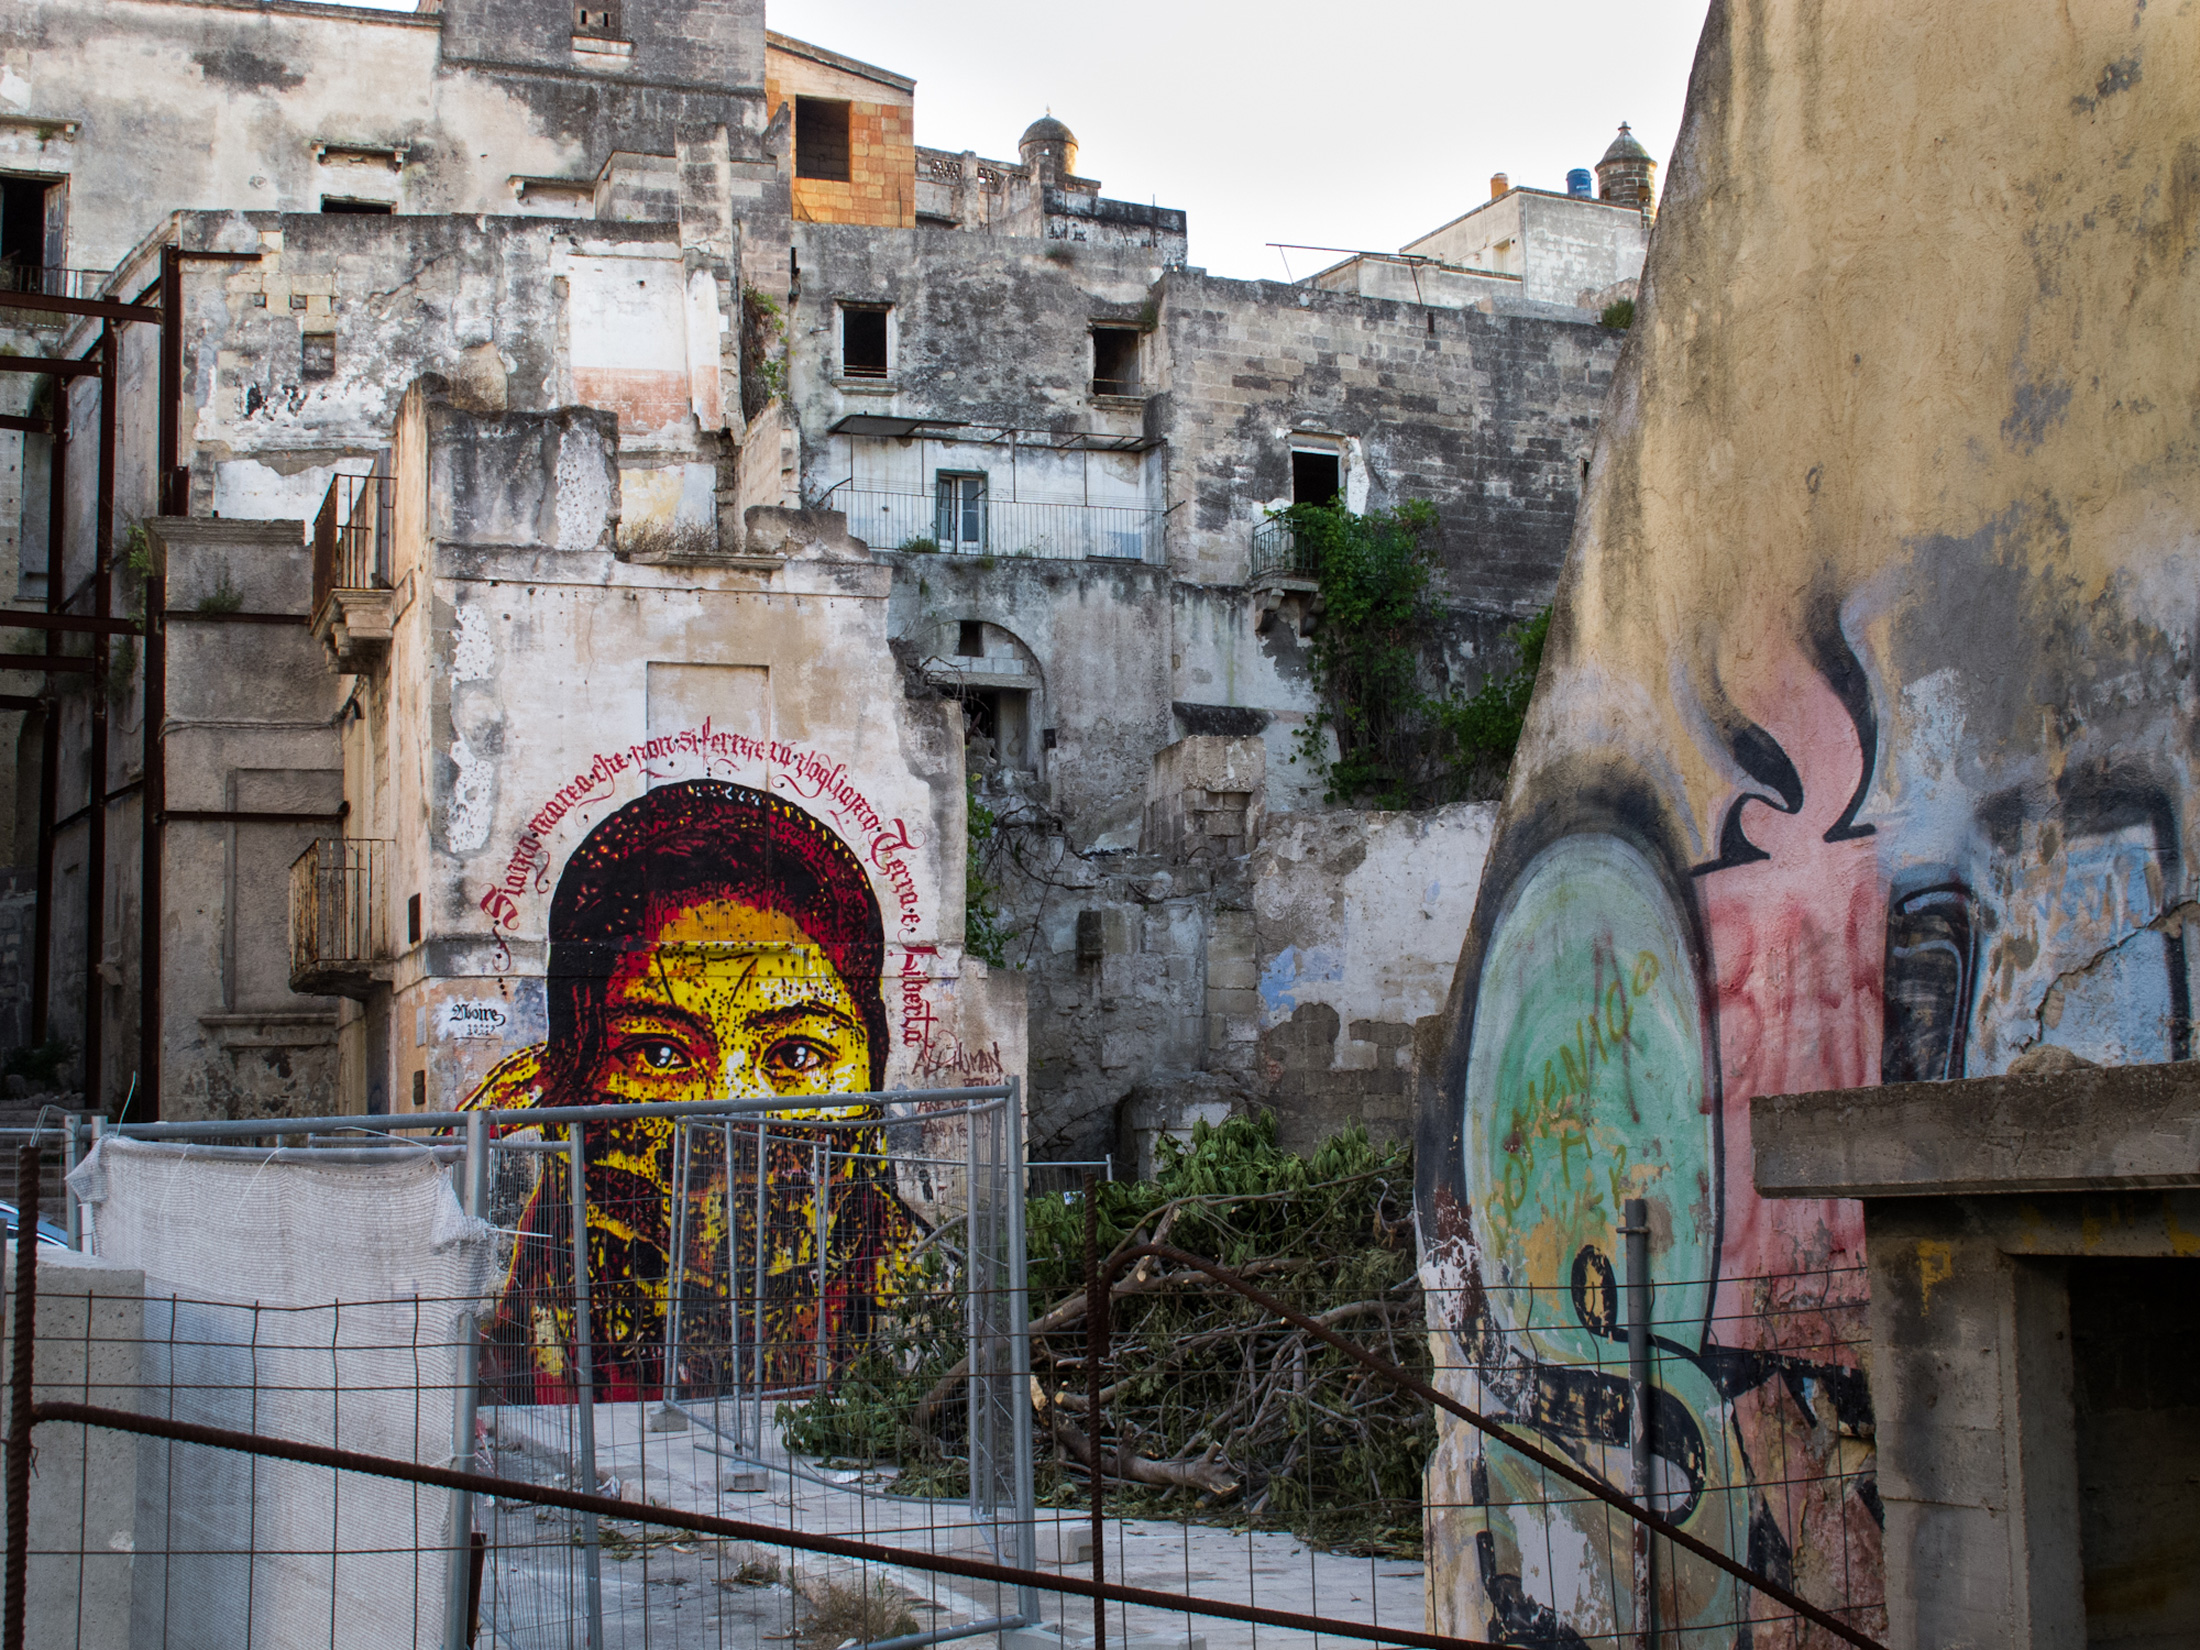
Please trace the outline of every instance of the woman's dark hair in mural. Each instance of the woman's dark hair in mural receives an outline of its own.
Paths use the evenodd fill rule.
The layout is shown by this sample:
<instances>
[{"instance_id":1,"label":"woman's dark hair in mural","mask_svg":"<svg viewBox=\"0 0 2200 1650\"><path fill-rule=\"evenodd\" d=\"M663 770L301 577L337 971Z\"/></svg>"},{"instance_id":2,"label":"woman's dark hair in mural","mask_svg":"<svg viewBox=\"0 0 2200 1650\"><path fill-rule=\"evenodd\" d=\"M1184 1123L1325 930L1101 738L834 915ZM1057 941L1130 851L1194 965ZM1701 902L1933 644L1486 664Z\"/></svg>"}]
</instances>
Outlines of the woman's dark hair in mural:
<instances>
[{"instance_id":1,"label":"woman's dark hair in mural","mask_svg":"<svg viewBox=\"0 0 2200 1650\"><path fill-rule=\"evenodd\" d=\"M724 901L785 915L815 942L858 1006L868 1033L871 1089L882 1089L890 1034L879 981L884 960L883 918L868 876L853 852L818 819L787 801L731 782L696 780L660 787L625 805L594 829L568 859L556 887L549 918L547 1092L582 1100L603 1050L603 1001L606 982L632 950L650 948L654 931L681 910L704 902Z\"/></svg>"}]
</instances>

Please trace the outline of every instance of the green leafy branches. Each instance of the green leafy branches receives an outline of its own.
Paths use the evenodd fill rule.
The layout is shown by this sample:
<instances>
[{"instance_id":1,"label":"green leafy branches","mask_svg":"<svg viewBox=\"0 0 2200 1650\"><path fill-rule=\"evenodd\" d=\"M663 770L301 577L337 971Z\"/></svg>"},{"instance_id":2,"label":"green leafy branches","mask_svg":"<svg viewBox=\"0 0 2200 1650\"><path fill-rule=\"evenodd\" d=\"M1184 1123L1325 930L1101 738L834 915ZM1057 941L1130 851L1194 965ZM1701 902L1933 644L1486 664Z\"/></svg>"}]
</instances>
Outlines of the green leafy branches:
<instances>
[{"instance_id":1,"label":"green leafy branches","mask_svg":"<svg viewBox=\"0 0 2200 1650\"><path fill-rule=\"evenodd\" d=\"M785 313L781 304L768 293L753 287L744 287L741 341L741 360L744 419L753 419L770 401L786 397L788 384L785 345Z\"/></svg>"},{"instance_id":2,"label":"green leafy branches","mask_svg":"<svg viewBox=\"0 0 2200 1650\"><path fill-rule=\"evenodd\" d=\"M1540 659L1548 612L1507 635L1523 656L1520 668L1492 678L1474 696L1431 691L1442 610L1435 593L1437 512L1427 501L1411 501L1395 509L1357 515L1339 506L1295 506L1286 513L1302 563L1313 568L1323 603L1310 654L1323 705L1298 733L1299 753L1322 776L1327 800L1395 809L1432 805L1494 790L1516 744ZM1328 758L1326 738L1334 736L1337 754Z\"/></svg>"},{"instance_id":3,"label":"green leafy branches","mask_svg":"<svg viewBox=\"0 0 2200 1650\"><path fill-rule=\"evenodd\" d=\"M965 949L992 968L1006 968L1010 929L995 902L997 890L986 875L986 849L998 833L997 815L980 799L978 777L968 776L966 824Z\"/></svg>"}]
</instances>

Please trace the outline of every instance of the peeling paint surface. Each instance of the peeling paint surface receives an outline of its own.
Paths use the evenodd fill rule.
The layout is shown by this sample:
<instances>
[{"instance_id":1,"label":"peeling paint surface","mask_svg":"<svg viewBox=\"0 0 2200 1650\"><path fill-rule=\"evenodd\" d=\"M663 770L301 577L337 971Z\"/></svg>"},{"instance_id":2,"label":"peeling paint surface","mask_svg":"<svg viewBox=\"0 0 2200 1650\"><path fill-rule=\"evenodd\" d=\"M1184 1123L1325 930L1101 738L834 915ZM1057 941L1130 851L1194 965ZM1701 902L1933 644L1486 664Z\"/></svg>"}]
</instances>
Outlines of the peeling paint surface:
<instances>
[{"instance_id":1,"label":"peeling paint surface","mask_svg":"<svg viewBox=\"0 0 2200 1650\"><path fill-rule=\"evenodd\" d=\"M1657 1490L1684 1525L1885 1632L1861 1207L1755 1194L1749 1106L1759 1096L1999 1073L2038 1049L2119 1065L2192 1057L2191 870L2200 839L2193 645L2200 628L2200 399L2180 339L2200 298L2193 246L2200 152L2166 79L2200 75L2200 35L2162 10L2097 11L2028 27L1971 0L1896 15L1775 1L1713 12L1538 684L1448 1006L1447 1046L1421 1085L1421 1225L1446 1379L1627 1487L1628 1393L1608 1386L1621 1197L1647 1199L1657 1300ZM1429 1478L1438 1629L1546 1645L1632 1624L1632 1556L1601 1520L1545 1507L1544 1487L1465 1439L1440 1448ZM1731 1599L1708 1573L1676 1561L1662 1629L1731 1636ZM1589 1539L1604 1604L1573 1606L1554 1585L1545 1521L1571 1522ZM1923 45L1979 31L1995 41L1952 82ZM1933 200L1934 233L1888 238L1884 213Z\"/></svg>"}]
</instances>

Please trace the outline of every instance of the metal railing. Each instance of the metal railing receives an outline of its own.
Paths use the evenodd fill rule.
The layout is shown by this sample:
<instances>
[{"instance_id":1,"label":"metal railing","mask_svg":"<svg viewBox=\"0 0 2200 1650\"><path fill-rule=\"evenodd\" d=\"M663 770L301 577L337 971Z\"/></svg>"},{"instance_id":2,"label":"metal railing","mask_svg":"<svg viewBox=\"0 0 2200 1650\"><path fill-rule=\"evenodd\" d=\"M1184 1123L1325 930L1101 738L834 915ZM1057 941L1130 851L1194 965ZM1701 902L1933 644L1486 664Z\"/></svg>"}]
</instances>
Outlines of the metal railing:
<instances>
[{"instance_id":1,"label":"metal railing","mask_svg":"<svg viewBox=\"0 0 2200 1650\"><path fill-rule=\"evenodd\" d=\"M987 496L978 510L948 508L935 494L853 490L842 492L850 533L875 549L938 552L985 556L1160 562L1164 560L1165 512L1138 507L1028 502Z\"/></svg>"},{"instance_id":2,"label":"metal railing","mask_svg":"<svg viewBox=\"0 0 2200 1650\"><path fill-rule=\"evenodd\" d=\"M292 864L290 890L291 949L290 980L294 992L362 996L376 980L385 979L390 950L384 909L390 842L383 840L345 837L316 839Z\"/></svg>"},{"instance_id":3,"label":"metal railing","mask_svg":"<svg viewBox=\"0 0 2200 1650\"><path fill-rule=\"evenodd\" d=\"M1257 525L1252 536L1250 572L1255 579L1264 575L1312 579L1319 570L1313 546L1299 544L1292 521L1283 516L1272 516Z\"/></svg>"},{"instance_id":4,"label":"metal railing","mask_svg":"<svg viewBox=\"0 0 2200 1650\"><path fill-rule=\"evenodd\" d=\"M389 453L385 450L368 476L337 475L332 480L314 525L313 612L317 617L333 591L387 589L390 584L395 496Z\"/></svg>"},{"instance_id":5,"label":"metal railing","mask_svg":"<svg viewBox=\"0 0 2200 1650\"><path fill-rule=\"evenodd\" d=\"M0 261L0 292L16 292L77 299L96 299L112 275L112 271L26 264L11 259Z\"/></svg>"}]
</instances>

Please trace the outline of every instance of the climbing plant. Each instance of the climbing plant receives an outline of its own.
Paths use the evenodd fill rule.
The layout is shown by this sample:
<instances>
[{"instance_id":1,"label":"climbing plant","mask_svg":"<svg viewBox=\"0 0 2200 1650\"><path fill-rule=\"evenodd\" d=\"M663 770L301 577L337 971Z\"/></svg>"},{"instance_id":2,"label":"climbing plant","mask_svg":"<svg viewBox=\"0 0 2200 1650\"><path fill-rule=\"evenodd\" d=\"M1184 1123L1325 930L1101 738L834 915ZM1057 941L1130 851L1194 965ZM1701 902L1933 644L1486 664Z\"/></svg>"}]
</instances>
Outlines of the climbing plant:
<instances>
[{"instance_id":1,"label":"climbing plant","mask_svg":"<svg viewBox=\"0 0 2200 1650\"><path fill-rule=\"evenodd\" d=\"M1295 506L1285 513L1304 565L1312 567L1322 604L1310 651L1321 706L1299 732L1296 758L1314 767L1330 800L1388 809L1425 806L1493 792L1510 760L1539 662L1547 613L1507 634L1522 656L1519 668L1492 677L1473 695L1436 689L1442 610L1436 598L1435 508L1425 501L1411 501L1395 509L1356 514L1340 506Z\"/></svg>"},{"instance_id":2,"label":"climbing plant","mask_svg":"<svg viewBox=\"0 0 2200 1650\"><path fill-rule=\"evenodd\" d=\"M784 307L768 293L753 287L744 287L741 344L743 419L753 419L772 399L784 399L787 387Z\"/></svg>"},{"instance_id":3,"label":"climbing plant","mask_svg":"<svg viewBox=\"0 0 2200 1650\"><path fill-rule=\"evenodd\" d=\"M996 813L981 800L977 775L969 776L966 823L965 949L992 968L1006 968L1010 933L1006 919L995 903L997 891L985 872L988 847L999 830Z\"/></svg>"}]
</instances>

